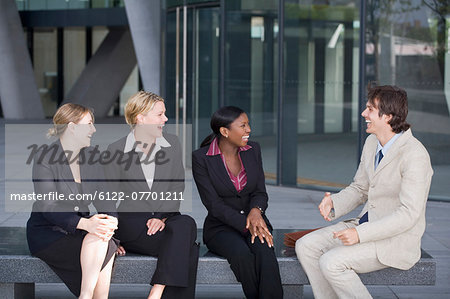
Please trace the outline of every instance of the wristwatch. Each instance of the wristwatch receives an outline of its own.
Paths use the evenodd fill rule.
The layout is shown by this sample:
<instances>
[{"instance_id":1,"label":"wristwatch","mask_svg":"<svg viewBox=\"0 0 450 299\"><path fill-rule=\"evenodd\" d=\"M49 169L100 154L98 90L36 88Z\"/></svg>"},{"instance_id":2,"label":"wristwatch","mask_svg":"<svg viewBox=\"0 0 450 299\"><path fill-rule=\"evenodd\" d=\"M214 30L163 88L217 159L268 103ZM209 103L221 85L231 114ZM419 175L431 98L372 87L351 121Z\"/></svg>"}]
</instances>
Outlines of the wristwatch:
<instances>
[{"instance_id":1,"label":"wristwatch","mask_svg":"<svg viewBox=\"0 0 450 299\"><path fill-rule=\"evenodd\" d=\"M328 216L328 217L333 218L335 217L335 211L333 207L330 211L329 215Z\"/></svg>"}]
</instances>

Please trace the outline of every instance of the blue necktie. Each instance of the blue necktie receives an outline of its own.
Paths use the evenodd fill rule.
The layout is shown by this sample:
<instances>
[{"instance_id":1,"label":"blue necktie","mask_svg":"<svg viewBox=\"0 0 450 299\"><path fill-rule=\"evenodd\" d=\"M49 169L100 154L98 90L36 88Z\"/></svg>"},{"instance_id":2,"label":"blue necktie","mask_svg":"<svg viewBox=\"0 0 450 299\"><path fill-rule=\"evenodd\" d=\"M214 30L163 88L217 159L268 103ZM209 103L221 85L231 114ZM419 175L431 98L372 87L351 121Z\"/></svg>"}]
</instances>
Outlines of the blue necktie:
<instances>
[{"instance_id":1,"label":"blue necktie","mask_svg":"<svg viewBox=\"0 0 450 299\"><path fill-rule=\"evenodd\" d=\"M361 224L365 222L368 222L368 212L367 212L360 218L359 223L360 224ZM377 162L376 167L378 166L384 156L381 150L378 153L378 164Z\"/></svg>"},{"instance_id":2,"label":"blue necktie","mask_svg":"<svg viewBox=\"0 0 450 299\"><path fill-rule=\"evenodd\" d=\"M379 165L381 161L384 156L382 152L382 151L381 149L378 153L379 155L378 160L378 162L377 167Z\"/></svg>"}]
</instances>

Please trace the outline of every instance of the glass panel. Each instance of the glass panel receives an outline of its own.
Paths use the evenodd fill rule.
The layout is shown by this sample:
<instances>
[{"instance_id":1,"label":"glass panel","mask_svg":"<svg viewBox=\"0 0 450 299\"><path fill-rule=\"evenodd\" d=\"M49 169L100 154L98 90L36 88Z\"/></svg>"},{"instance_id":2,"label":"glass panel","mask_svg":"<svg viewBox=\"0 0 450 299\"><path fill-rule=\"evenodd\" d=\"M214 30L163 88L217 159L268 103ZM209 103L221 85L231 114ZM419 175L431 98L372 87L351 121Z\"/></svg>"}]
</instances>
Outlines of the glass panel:
<instances>
[{"instance_id":1,"label":"glass panel","mask_svg":"<svg viewBox=\"0 0 450 299\"><path fill-rule=\"evenodd\" d=\"M209 7L207 8L190 8L187 12L187 76L186 80L187 96L187 113L186 122L193 125L193 148L198 148L202 140L210 133L209 122L210 116L218 107L219 45L220 27L219 15L220 11L218 7ZM177 67L176 63L177 33L177 18L176 11L172 11L167 14L166 33L165 69L166 81L166 106L169 122L174 123L176 118L176 77ZM179 26L178 30L179 40L179 63L178 67L179 79L179 100L178 120L181 125L182 121L183 109L182 103L183 91L183 7L179 11Z\"/></svg>"},{"instance_id":2,"label":"glass panel","mask_svg":"<svg viewBox=\"0 0 450 299\"><path fill-rule=\"evenodd\" d=\"M104 39L107 35L109 31L107 27L100 26L96 26L92 28L92 56L96 52L98 48L103 41Z\"/></svg>"},{"instance_id":3,"label":"glass panel","mask_svg":"<svg viewBox=\"0 0 450 299\"><path fill-rule=\"evenodd\" d=\"M56 111L58 100L58 84L57 61L57 32L56 28L35 28L34 30L33 61L33 65L35 77L39 93L41 97L44 112L47 117L51 117Z\"/></svg>"},{"instance_id":4,"label":"glass panel","mask_svg":"<svg viewBox=\"0 0 450 299\"><path fill-rule=\"evenodd\" d=\"M193 116L194 99L195 83L195 78L196 74L194 73L195 55L194 45L195 45L196 32L197 30L195 26L196 25L194 17L194 9L187 9L187 38L186 45L187 43L186 72L186 102L180 101L180 108L179 112L180 118L180 124L184 123L183 122L183 105L186 104L186 123L192 124ZM180 87L180 98L183 98L183 35L183 31L184 25L180 25L180 39L182 42L180 42L181 47L180 50L181 59L180 60L180 76L181 80ZM183 14L183 10L180 10L180 14ZM181 17L180 22L183 22Z\"/></svg>"},{"instance_id":5,"label":"glass panel","mask_svg":"<svg viewBox=\"0 0 450 299\"><path fill-rule=\"evenodd\" d=\"M220 2L216 0L185 0L186 4L186 5L201 4L211 2Z\"/></svg>"},{"instance_id":6,"label":"glass panel","mask_svg":"<svg viewBox=\"0 0 450 299\"><path fill-rule=\"evenodd\" d=\"M183 31L184 25L183 21L184 17L183 7L179 7L178 22L177 24L177 14L175 10L168 13L166 28L167 32L165 58L166 66L165 70L166 74L166 114L169 119L168 123L174 123L178 121L179 125L183 123L183 62ZM193 28L193 14L192 9L188 9L187 14L187 76L186 80L187 96L187 122L191 123L192 103L192 94L193 75L192 64L193 54L192 50ZM177 100L178 102L178 112L177 109ZM177 88L177 82L178 84L178 91ZM178 74L178 82L177 81Z\"/></svg>"},{"instance_id":7,"label":"glass panel","mask_svg":"<svg viewBox=\"0 0 450 299\"><path fill-rule=\"evenodd\" d=\"M195 33L193 47L192 51L193 55L193 95L193 112L194 148L198 148L203 139L211 133L210 124L210 118L213 112L217 110L219 105L219 77L219 60L220 20L219 15L220 11L218 7L204 8L195 10L194 19Z\"/></svg>"},{"instance_id":8,"label":"glass panel","mask_svg":"<svg viewBox=\"0 0 450 299\"><path fill-rule=\"evenodd\" d=\"M351 182L357 165L357 141L358 99L357 92L358 84L359 14L359 1L353 0L317 1L302 1L286 0L285 5L285 33L284 37L285 89L283 108L282 170L282 184L302 186L310 185L342 188Z\"/></svg>"},{"instance_id":9,"label":"glass panel","mask_svg":"<svg viewBox=\"0 0 450 299\"><path fill-rule=\"evenodd\" d=\"M165 86L166 114L169 119L170 124L175 122L176 92L176 48L177 44L176 40L177 34L177 26L176 11L167 13L166 21L166 30L165 49L164 53L165 57L165 65L164 69L165 73ZM181 41L182 36L180 31L180 39ZM180 53L182 50L179 46Z\"/></svg>"},{"instance_id":10,"label":"glass panel","mask_svg":"<svg viewBox=\"0 0 450 299\"><path fill-rule=\"evenodd\" d=\"M179 38L179 48L178 54L179 54L178 77L179 78L178 111L177 111L175 106L175 113L177 113L172 121L175 122L178 114L178 123L183 125L183 105L186 104L186 122L192 124L193 88L194 81L193 58L194 60L193 51L194 27L193 9L187 9L186 18L186 58L186 78L184 78L184 53L183 55L184 47L184 11L182 6L179 11L179 32L178 30ZM182 100L184 96L183 91L186 87L186 101ZM174 100L174 105L177 104ZM180 130L183 127L179 126ZM183 84L186 84L185 88Z\"/></svg>"},{"instance_id":11,"label":"glass panel","mask_svg":"<svg viewBox=\"0 0 450 299\"><path fill-rule=\"evenodd\" d=\"M24 10L26 9L25 2L24 0L17 0L15 1L16 3L17 8L19 11Z\"/></svg>"},{"instance_id":12,"label":"glass panel","mask_svg":"<svg viewBox=\"0 0 450 299\"><path fill-rule=\"evenodd\" d=\"M84 68L86 63L86 32L84 27L65 27L64 30L64 56L64 95L66 96L73 86Z\"/></svg>"},{"instance_id":13,"label":"glass panel","mask_svg":"<svg viewBox=\"0 0 450 299\"><path fill-rule=\"evenodd\" d=\"M430 154L434 172L430 194L433 197L450 200L450 185L448 181L450 174L450 157L449 153L450 145L450 61L449 42L450 16L448 8L448 1L392 1L369 1L367 8L367 34L368 38L366 48L367 80L373 80L383 84L394 84L406 89L408 94L409 106L408 122L412 125L413 134L424 144Z\"/></svg>"},{"instance_id":14,"label":"glass panel","mask_svg":"<svg viewBox=\"0 0 450 299\"><path fill-rule=\"evenodd\" d=\"M163 5L165 6L162 6L166 9L171 8L178 6L182 6L184 2L184 0L162 0L164 1Z\"/></svg>"},{"instance_id":15,"label":"glass panel","mask_svg":"<svg viewBox=\"0 0 450 299\"><path fill-rule=\"evenodd\" d=\"M89 0L90 2L91 8L106 8L121 7L125 7L124 0ZM79 1L83 1L83 0L79 0ZM88 1L86 0L84 0L84 1Z\"/></svg>"},{"instance_id":16,"label":"glass panel","mask_svg":"<svg viewBox=\"0 0 450 299\"><path fill-rule=\"evenodd\" d=\"M105 8L120 7L124 7L124 0L15 0L18 10L46 10L69 9L74 9L97 8Z\"/></svg>"},{"instance_id":17,"label":"glass panel","mask_svg":"<svg viewBox=\"0 0 450 299\"><path fill-rule=\"evenodd\" d=\"M129 98L139 90L139 73L137 65L136 65L124 85L120 93L119 99L111 108L107 116L124 116L124 107ZM95 55L95 53L109 32L108 28L103 26L96 26L92 28L92 55Z\"/></svg>"},{"instance_id":18,"label":"glass panel","mask_svg":"<svg viewBox=\"0 0 450 299\"><path fill-rule=\"evenodd\" d=\"M225 56L225 104L237 106L246 111L250 119L252 131L250 139L260 143L264 160L264 166L267 182L275 182L277 165L277 105L278 99L277 95L278 47L278 1L251 1L232 0L226 1Z\"/></svg>"},{"instance_id":19,"label":"glass panel","mask_svg":"<svg viewBox=\"0 0 450 299\"><path fill-rule=\"evenodd\" d=\"M126 103L130 97L139 91L139 83L138 76L139 78L138 66L136 65L124 85L120 93L119 104L119 115L122 116L124 115L124 108L126 104Z\"/></svg>"}]
</instances>

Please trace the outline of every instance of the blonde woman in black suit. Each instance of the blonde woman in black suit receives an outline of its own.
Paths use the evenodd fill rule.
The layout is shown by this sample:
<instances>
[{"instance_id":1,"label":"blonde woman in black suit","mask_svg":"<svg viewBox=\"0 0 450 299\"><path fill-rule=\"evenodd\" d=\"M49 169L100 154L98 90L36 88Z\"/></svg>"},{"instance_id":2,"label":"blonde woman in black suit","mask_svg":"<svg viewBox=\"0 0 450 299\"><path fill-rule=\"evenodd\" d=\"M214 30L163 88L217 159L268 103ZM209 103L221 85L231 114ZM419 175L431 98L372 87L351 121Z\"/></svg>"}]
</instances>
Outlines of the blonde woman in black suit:
<instances>
[{"instance_id":1,"label":"blonde woman in black suit","mask_svg":"<svg viewBox=\"0 0 450 299\"><path fill-rule=\"evenodd\" d=\"M117 235L122 245L119 249L119 254L123 255L126 251L158 257L158 261L156 269L149 281L153 286L148 297L152 299L163 298L194 298L198 257L198 246L196 242L197 232L195 221L189 216L179 214L179 201L175 197L179 199L184 190L184 171L181 148L180 144L176 136L163 133L163 128L167 120L164 100L157 95L150 92L141 91L131 97L125 107L125 119L132 129L128 135L109 145L108 150L111 155L117 157L113 162L107 164L107 177L115 186L116 193L124 195L125 200L121 201L118 208L119 216L119 227ZM171 201L161 197L162 193L164 197L170 196Z\"/></svg>"},{"instance_id":2,"label":"blonde woman in black suit","mask_svg":"<svg viewBox=\"0 0 450 299\"><path fill-rule=\"evenodd\" d=\"M89 201L68 200L60 201L48 201L42 200L34 203L32 212L27 224L27 239L31 254L38 257L48 264L67 286L74 295L80 298L104 298L108 297L114 255L118 246L118 241L112 238L114 231L117 227L117 214L114 206L110 206L104 203L94 202L97 210L106 212L90 216L88 207ZM87 163L96 159L95 152L90 146L90 140L95 130L92 111L80 105L70 103L61 106L53 117L54 127L49 131L49 135L57 136L58 140L48 147L43 146L34 156L33 175L33 181L36 194L48 194L55 191L60 194L64 194L65 198L79 194L91 194L104 190L101 182L104 178L103 170L98 163Z\"/></svg>"}]
</instances>

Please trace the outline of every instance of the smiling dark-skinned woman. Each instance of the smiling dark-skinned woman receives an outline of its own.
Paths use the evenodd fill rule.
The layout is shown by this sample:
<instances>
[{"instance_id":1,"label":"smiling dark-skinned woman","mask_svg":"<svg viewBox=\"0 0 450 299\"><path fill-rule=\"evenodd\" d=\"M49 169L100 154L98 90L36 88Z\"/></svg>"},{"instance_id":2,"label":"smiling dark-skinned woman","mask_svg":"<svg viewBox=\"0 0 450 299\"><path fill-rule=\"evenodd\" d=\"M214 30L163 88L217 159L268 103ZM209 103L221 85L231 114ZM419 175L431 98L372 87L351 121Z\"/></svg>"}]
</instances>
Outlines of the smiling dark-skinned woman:
<instances>
[{"instance_id":1,"label":"smiling dark-skinned woman","mask_svg":"<svg viewBox=\"0 0 450 299\"><path fill-rule=\"evenodd\" d=\"M209 250L227 259L238 281L242 284L243 290L247 298L283 298L283 293L278 264L273 247L272 227L265 214L268 204L260 147L258 143L249 141L251 131L247 115L242 109L231 106L221 108L212 115L211 122L212 133L201 143L201 148L193 152L192 159L192 165L193 175L202 201L208 211L203 230L203 239Z\"/></svg>"}]
</instances>

